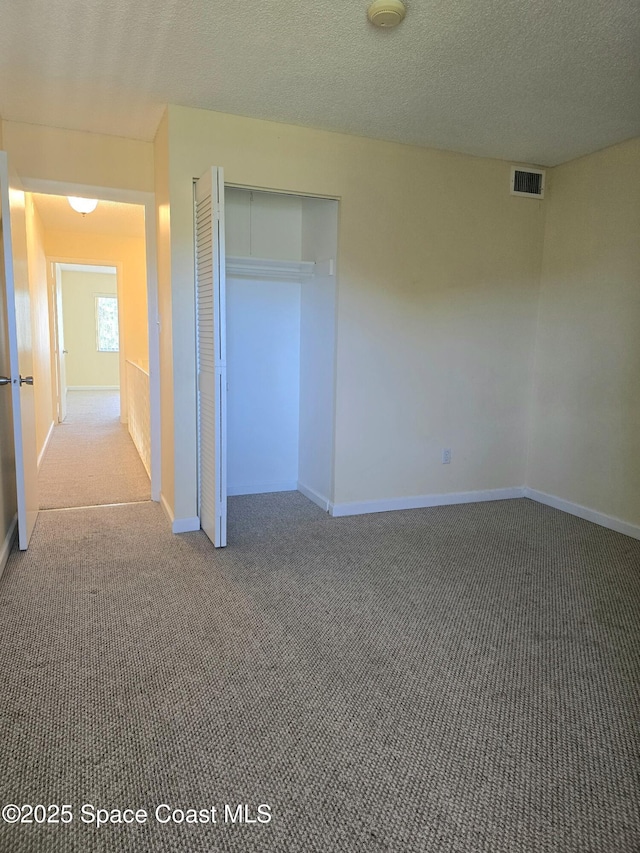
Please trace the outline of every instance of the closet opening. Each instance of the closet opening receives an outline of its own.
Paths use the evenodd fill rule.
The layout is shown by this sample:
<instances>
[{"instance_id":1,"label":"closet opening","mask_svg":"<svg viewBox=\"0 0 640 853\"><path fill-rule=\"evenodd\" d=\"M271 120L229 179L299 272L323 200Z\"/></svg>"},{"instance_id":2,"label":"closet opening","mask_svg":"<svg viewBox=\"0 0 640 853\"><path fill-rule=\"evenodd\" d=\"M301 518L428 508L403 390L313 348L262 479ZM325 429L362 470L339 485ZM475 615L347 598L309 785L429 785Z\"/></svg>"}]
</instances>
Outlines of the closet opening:
<instances>
[{"instance_id":1,"label":"closet opening","mask_svg":"<svg viewBox=\"0 0 640 853\"><path fill-rule=\"evenodd\" d=\"M338 216L338 200L284 194L225 186L226 354L227 376L227 493L229 497L297 491L327 511L333 498L333 459L334 451L336 271ZM229 501L229 522L235 525L234 500Z\"/></svg>"}]
</instances>

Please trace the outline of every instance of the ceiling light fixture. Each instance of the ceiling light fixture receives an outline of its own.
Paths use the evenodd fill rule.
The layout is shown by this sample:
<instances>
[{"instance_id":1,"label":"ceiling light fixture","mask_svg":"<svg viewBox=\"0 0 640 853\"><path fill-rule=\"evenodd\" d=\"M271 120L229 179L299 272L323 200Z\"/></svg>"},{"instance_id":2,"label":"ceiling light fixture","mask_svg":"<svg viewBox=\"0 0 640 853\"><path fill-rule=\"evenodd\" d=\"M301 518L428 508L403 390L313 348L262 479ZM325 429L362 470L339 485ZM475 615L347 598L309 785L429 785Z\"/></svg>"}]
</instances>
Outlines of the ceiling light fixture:
<instances>
[{"instance_id":1,"label":"ceiling light fixture","mask_svg":"<svg viewBox=\"0 0 640 853\"><path fill-rule=\"evenodd\" d=\"M368 17L371 23L380 28L386 29L396 27L404 18L407 10L401 0L374 0L368 10Z\"/></svg>"},{"instance_id":2,"label":"ceiling light fixture","mask_svg":"<svg viewBox=\"0 0 640 853\"><path fill-rule=\"evenodd\" d=\"M70 197L68 199L69 203L73 210L84 215L93 212L96 208L98 203L98 199L91 199L80 197Z\"/></svg>"}]
</instances>

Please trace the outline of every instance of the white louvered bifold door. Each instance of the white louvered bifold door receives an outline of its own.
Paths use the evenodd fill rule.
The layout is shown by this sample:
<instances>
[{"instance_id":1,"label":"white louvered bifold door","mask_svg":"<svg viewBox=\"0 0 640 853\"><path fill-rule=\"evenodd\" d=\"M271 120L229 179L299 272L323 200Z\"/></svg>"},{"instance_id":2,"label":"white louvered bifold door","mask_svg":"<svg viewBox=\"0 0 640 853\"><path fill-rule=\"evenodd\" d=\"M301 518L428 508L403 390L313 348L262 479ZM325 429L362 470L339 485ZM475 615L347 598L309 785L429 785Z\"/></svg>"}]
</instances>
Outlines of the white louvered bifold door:
<instances>
[{"instance_id":1,"label":"white louvered bifold door","mask_svg":"<svg viewBox=\"0 0 640 853\"><path fill-rule=\"evenodd\" d=\"M195 184L197 349L198 391L199 512L201 527L216 547L225 547L227 534L226 431L226 346L224 222L224 193L223 172L221 168L211 168Z\"/></svg>"}]
</instances>

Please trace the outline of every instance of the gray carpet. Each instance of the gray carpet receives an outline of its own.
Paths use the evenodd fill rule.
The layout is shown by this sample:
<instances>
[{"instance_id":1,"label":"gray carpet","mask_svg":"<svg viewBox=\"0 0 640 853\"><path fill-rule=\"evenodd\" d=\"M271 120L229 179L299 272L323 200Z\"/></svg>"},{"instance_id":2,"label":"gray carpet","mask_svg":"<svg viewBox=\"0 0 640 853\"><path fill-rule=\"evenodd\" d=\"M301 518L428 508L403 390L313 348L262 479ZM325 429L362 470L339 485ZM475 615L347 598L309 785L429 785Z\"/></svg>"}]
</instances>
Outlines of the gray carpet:
<instances>
[{"instance_id":1,"label":"gray carpet","mask_svg":"<svg viewBox=\"0 0 640 853\"><path fill-rule=\"evenodd\" d=\"M150 480L125 424L119 422L119 391L68 391L67 396L67 416L63 424L56 424L39 472L38 481L41 508L62 508L150 500Z\"/></svg>"},{"instance_id":2,"label":"gray carpet","mask_svg":"<svg viewBox=\"0 0 640 853\"><path fill-rule=\"evenodd\" d=\"M201 532L172 537L156 504L41 514L29 552L13 553L0 584L2 694L0 700L0 802L5 803L70 803L76 820L71 826L0 825L0 850L15 853L84 851L290 853L403 853L636 853L640 848L640 648L640 542L524 499L332 520L296 493L230 499L230 548L216 553ZM152 816L147 825L93 827L78 820L80 805L146 808ZM152 812L162 802L178 808L219 809L217 825L157 825ZM271 824L224 824L223 804L271 805Z\"/></svg>"}]
</instances>

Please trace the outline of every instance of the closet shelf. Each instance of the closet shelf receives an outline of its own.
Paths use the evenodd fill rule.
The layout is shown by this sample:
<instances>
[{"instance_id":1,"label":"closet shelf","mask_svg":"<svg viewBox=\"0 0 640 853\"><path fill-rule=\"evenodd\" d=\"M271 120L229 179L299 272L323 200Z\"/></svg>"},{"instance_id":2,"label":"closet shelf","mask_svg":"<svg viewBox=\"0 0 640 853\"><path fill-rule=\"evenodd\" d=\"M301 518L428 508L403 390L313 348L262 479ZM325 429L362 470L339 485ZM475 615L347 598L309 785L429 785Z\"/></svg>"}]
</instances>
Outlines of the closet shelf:
<instances>
[{"instance_id":1,"label":"closet shelf","mask_svg":"<svg viewBox=\"0 0 640 853\"><path fill-rule=\"evenodd\" d=\"M226 256L226 275L241 278L251 278L269 281L269 280L301 282L313 278L316 264L311 261L296 261L264 259L249 257Z\"/></svg>"}]
</instances>

